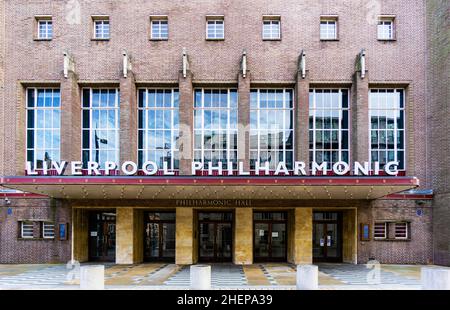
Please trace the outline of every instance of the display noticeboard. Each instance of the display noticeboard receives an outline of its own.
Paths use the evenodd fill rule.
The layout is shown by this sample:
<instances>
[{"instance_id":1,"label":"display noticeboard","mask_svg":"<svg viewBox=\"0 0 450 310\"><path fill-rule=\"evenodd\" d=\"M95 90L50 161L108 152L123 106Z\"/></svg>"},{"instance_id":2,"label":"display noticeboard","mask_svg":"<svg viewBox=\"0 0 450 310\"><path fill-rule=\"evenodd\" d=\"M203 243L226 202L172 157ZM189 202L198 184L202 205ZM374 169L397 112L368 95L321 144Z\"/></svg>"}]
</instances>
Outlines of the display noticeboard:
<instances>
[{"instance_id":1,"label":"display noticeboard","mask_svg":"<svg viewBox=\"0 0 450 310\"><path fill-rule=\"evenodd\" d=\"M361 241L369 241L370 239L370 224L366 223L361 223L360 236Z\"/></svg>"},{"instance_id":2,"label":"display noticeboard","mask_svg":"<svg viewBox=\"0 0 450 310\"><path fill-rule=\"evenodd\" d=\"M67 240L67 230L68 224L66 223L60 223L59 226L59 239L62 240Z\"/></svg>"}]
</instances>

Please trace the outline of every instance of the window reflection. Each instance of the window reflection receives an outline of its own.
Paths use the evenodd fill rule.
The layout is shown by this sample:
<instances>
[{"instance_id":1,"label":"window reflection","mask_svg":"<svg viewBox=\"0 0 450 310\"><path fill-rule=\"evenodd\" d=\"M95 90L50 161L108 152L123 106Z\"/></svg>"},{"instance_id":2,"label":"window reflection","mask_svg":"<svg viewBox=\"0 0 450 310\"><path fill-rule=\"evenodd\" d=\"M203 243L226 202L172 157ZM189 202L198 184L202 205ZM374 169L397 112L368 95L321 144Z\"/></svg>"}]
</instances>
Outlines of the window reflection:
<instances>
[{"instance_id":1,"label":"window reflection","mask_svg":"<svg viewBox=\"0 0 450 310\"><path fill-rule=\"evenodd\" d=\"M328 162L327 170L331 170L334 163L341 161L349 163L349 114L348 89L311 89L309 99L309 142L310 162L314 161L319 164L323 162Z\"/></svg>"},{"instance_id":2,"label":"window reflection","mask_svg":"<svg viewBox=\"0 0 450 310\"><path fill-rule=\"evenodd\" d=\"M378 161L382 168L388 161L398 161L399 165L398 169L405 169L404 126L404 105L403 90L399 89L371 89L369 99L370 133L370 155L372 163Z\"/></svg>"},{"instance_id":3,"label":"window reflection","mask_svg":"<svg viewBox=\"0 0 450 310\"><path fill-rule=\"evenodd\" d=\"M178 108L179 100L179 93L177 89L141 89L139 92L139 104L138 115L139 119L138 138L138 159L140 167L146 161L152 161L156 163L158 167L162 169L165 161L168 165L168 169L173 170L179 169L179 148L178 144L179 136L179 112Z\"/></svg>"},{"instance_id":4,"label":"window reflection","mask_svg":"<svg viewBox=\"0 0 450 310\"><path fill-rule=\"evenodd\" d=\"M251 89L250 132L250 165L251 169L255 169L255 162L259 161L263 166L264 162L269 162L269 166L271 170L275 170L279 162L284 162L288 169L292 169L293 161L293 114L292 89Z\"/></svg>"},{"instance_id":5,"label":"window reflection","mask_svg":"<svg viewBox=\"0 0 450 310\"><path fill-rule=\"evenodd\" d=\"M237 169L237 89L198 89L195 91L194 114L194 160L203 163L204 169L208 169L209 161L216 168L221 161L223 169L228 169L228 162L233 162L233 169Z\"/></svg>"},{"instance_id":6,"label":"window reflection","mask_svg":"<svg viewBox=\"0 0 450 310\"><path fill-rule=\"evenodd\" d=\"M39 89L35 88L28 88L27 93L27 161L31 162L32 169L42 169L45 161L50 169L52 161L60 162L60 90L52 88Z\"/></svg>"},{"instance_id":7,"label":"window reflection","mask_svg":"<svg viewBox=\"0 0 450 310\"><path fill-rule=\"evenodd\" d=\"M83 89L83 107L82 116L83 132L82 136L83 156L83 168L87 168L87 161L93 161L99 163L99 167L104 168L105 161L111 161L119 164L119 89Z\"/></svg>"}]
</instances>

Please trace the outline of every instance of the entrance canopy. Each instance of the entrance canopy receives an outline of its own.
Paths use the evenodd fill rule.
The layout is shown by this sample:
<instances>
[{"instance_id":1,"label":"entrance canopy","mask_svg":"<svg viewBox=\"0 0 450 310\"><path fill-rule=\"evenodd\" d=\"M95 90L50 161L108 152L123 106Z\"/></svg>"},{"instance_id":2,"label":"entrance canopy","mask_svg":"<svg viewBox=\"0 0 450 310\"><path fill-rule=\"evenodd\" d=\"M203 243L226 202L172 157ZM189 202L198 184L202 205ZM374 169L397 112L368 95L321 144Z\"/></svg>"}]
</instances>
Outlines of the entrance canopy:
<instances>
[{"instance_id":1,"label":"entrance canopy","mask_svg":"<svg viewBox=\"0 0 450 310\"><path fill-rule=\"evenodd\" d=\"M111 176L106 177L40 176L14 176L0 178L0 185L5 187L35 194L45 195L53 198L70 199L374 199L415 188L419 186L419 180L415 177L362 177L356 176L334 177L293 177L289 176L281 177L208 177L186 176L167 177Z\"/></svg>"}]
</instances>

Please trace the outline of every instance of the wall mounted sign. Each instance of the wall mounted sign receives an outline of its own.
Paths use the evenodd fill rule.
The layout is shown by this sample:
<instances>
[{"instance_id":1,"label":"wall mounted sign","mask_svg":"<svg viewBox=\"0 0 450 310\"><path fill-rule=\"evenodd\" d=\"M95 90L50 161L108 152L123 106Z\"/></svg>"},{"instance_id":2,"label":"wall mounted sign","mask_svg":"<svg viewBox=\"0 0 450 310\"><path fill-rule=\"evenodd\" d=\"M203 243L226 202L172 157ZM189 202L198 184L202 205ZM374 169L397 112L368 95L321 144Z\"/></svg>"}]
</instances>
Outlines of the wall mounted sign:
<instances>
[{"instance_id":1,"label":"wall mounted sign","mask_svg":"<svg viewBox=\"0 0 450 310\"><path fill-rule=\"evenodd\" d=\"M215 206L220 207L224 207L233 206L242 207L251 206L251 200L247 200L227 199L201 199L197 200L183 199L179 199L175 201L176 206L186 206L184 207L195 206L193 207L202 206L213 207Z\"/></svg>"},{"instance_id":2,"label":"wall mounted sign","mask_svg":"<svg viewBox=\"0 0 450 310\"><path fill-rule=\"evenodd\" d=\"M370 224L365 223L361 223L360 237L361 241L370 241Z\"/></svg>"},{"instance_id":3,"label":"wall mounted sign","mask_svg":"<svg viewBox=\"0 0 450 310\"><path fill-rule=\"evenodd\" d=\"M122 174L127 176L136 175L138 171L142 171L146 176L156 175L159 171L164 175L175 175L175 172L168 169L169 165L168 162L163 162L162 170L154 161L146 161L140 167L134 161L125 161L120 165L110 161L105 162L101 165L97 162L89 161L84 170L82 161L77 161L68 162L64 161L58 162L51 161L51 163L43 162L42 175L48 175L50 170L55 171L57 175L63 175L66 169L70 169L70 175L79 176L83 175L83 169L89 176L104 175L109 175L119 170ZM329 166L327 162L318 163L316 162L311 162L311 175L326 175L330 172L336 175L345 175L349 173L356 175L378 175L382 172L387 175L394 176L398 174L398 162L389 162L381 169L379 162L373 162L372 165L368 162L354 162L352 166L348 163L341 161L333 164L332 169L328 169ZM201 162L193 161L191 165L191 174L196 176L197 172L205 171L208 175L221 176L227 171L227 175L233 175L233 163L229 162L228 169L223 169L222 162L218 162L216 167L212 162L208 162L208 169L203 170L204 164ZM274 175L293 175L305 176L307 175L305 162L295 161L291 172L285 162L279 162L274 172ZM254 171L258 176L261 172L265 175L270 175L271 171L269 162L255 162L255 167ZM249 176L251 172L244 169L244 162L238 161L238 176ZM39 175L32 167L32 162L27 161L26 164L26 171L27 175Z\"/></svg>"},{"instance_id":4,"label":"wall mounted sign","mask_svg":"<svg viewBox=\"0 0 450 310\"><path fill-rule=\"evenodd\" d=\"M66 223L60 223L59 226L59 239L62 240L67 240L67 228L68 224Z\"/></svg>"}]
</instances>

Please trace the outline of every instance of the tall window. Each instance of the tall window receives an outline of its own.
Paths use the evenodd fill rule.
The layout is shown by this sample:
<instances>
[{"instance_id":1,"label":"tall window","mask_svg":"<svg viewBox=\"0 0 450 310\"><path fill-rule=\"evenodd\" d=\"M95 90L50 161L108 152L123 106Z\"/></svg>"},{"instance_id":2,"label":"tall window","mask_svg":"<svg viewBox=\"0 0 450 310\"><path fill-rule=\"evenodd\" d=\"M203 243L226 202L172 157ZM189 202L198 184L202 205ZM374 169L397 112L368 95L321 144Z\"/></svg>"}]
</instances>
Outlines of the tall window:
<instances>
[{"instance_id":1,"label":"tall window","mask_svg":"<svg viewBox=\"0 0 450 310\"><path fill-rule=\"evenodd\" d=\"M213 167L218 167L218 162L222 162L223 169L228 169L228 162L233 162L233 169L237 169L237 89L195 89L194 117L194 160L203 163L204 170L209 167L208 163L212 161Z\"/></svg>"},{"instance_id":2,"label":"tall window","mask_svg":"<svg viewBox=\"0 0 450 310\"><path fill-rule=\"evenodd\" d=\"M335 18L321 18L320 23L320 39L323 40L336 40L337 38L337 19Z\"/></svg>"},{"instance_id":3,"label":"tall window","mask_svg":"<svg viewBox=\"0 0 450 310\"><path fill-rule=\"evenodd\" d=\"M87 161L93 161L99 163L99 167L104 168L105 161L111 161L119 164L119 89L97 89L87 88L83 89L82 108L82 117L83 129L82 138L83 166L87 169Z\"/></svg>"},{"instance_id":4,"label":"tall window","mask_svg":"<svg viewBox=\"0 0 450 310\"><path fill-rule=\"evenodd\" d=\"M380 167L382 167L388 162L395 161L399 162L398 170L405 170L405 161L404 110L404 91L401 89L371 89L369 96L370 134L370 162L380 162Z\"/></svg>"},{"instance_id":5,"label":"tall window","mask_svg":"<svg viewBox=\"0 0 450 310\"><path fill-rule=\"evenodd\" d=\"M223 18L221 19L207 19L207 29L206 38L212 40L220 40L224 39L224 22Z\"/></svg>"},{"instance_id":6,"label":"tall window","mask_svg":"<svg viewBox=\"0 0 450 310\"><path fill-rule=\"evenodd\" d=\"M275 170L279 162L285 162L287 169L292 169L293 163L293 142L294 138L293 125L293 91L290 89L251 89L250 119L250 165L251 169L255 169L255 162L259 161L262 167L265 162L269 162L269 166L271 170Z\"/></svg>"},{"instance_id":7,"label":"tall window","mask_svg":"<svg viewBox=\"0 0 450 310\"><path fill-rule=\"evenodd\" d=\"M281 38L281 22L279 18L278 19L272 18L265 18L263 21L263 39L266 40L277 40Z\"/></svg>"},{"instance_id":8,"label":"tall window","mask_svg":"<svg viewBox=\"0 0 450 310\"><path fill-rule=\"evenodd\" d=\"M39 18L38 20L37 18L38 28L38 39L44 40L48 40L52 39L53 33L53 28L52 19L50 18Z\"/></svg>"},{"instance_id":9,"label":"tall window","mask_svg":"<svg viewBox=\"0 0 450 310\"><path fill-rule=\"evenodd\" d=\"M309 101L309 144L310 164L313 160L319 164L323 162L328 162L327 169L331 170L334 163L341 161L349 163L349 98L347 89L311 89Z\"/></svg>"},{"instance_id":10,"label":"tall window","mask_svg":"<svg viewBox=\"0 0 450 310\"><path fill-rule=\"evenodd\" d=\"M379 41L380 40L393 40L394 38L394 19L392 18L380 18L378 22L377 31Z\"/></svg>"},{"instance_id":11,"label":"tall window","mask_svg":"<svg viewBox=\"0 0 450 310\"><path fill-rule=\"evenodd\" d=\"M151 20L151 39L156 40L167 40L168 38L168 22L167 17L165 18L160 18L152 17Z\"/></svg>"},{"instance_id":12,"label":"tall window","mask_svg":"<svg viewBox=\"0 0 450 310\"><path fill-rule=\"evenodd\" d=\"M93 17L94 27L94 39L106 40L110 38L110 22L108 17Z\"/></svg>"},{"instance_id":13,"label":"tall window","mask_svg":"<svg viewBox=\"0 0 450 310\"><path fill-rule=\"evenodd\" d=\"M60 162L60 90L53 88L29 88L27 91L27 161L31 162L32 168L43 169L43 161L47 162L47 166L51 168L51 161Z\"/></svg>"},{"instance_id":14,"label":"tall window","mask_svg":"<svg viewBox=\"0 0 450 310\"><path fill-rule=\"evenodd\" d=\"M163 169L163 162L167 162L168 168L174 170L179 168L179 150L178 146L179 134L179 93L177 89L139 89L139 95L138 118L138 153L139 167L146 161L153 161L159 166L157 167Z\"/></svg>"}]
</instances>

